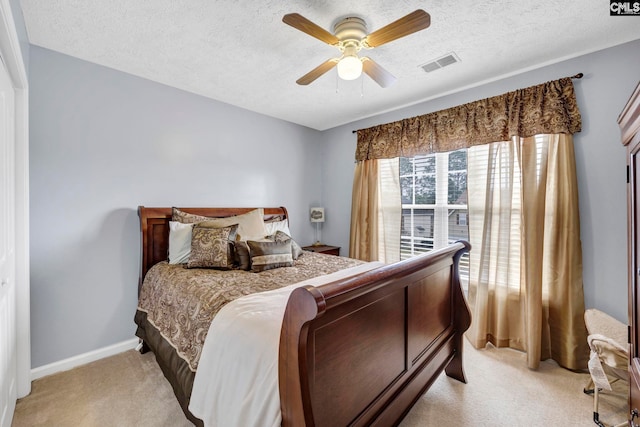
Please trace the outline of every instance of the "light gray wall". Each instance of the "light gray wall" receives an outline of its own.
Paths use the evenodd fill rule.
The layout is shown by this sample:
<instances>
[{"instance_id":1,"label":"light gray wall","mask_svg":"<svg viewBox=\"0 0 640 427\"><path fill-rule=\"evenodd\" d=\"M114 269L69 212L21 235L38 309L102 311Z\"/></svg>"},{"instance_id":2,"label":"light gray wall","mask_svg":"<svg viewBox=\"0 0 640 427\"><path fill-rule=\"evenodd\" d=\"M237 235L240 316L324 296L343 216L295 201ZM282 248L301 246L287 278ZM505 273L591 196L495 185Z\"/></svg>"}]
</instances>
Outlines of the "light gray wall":
<instances>
[{"instance_id":1,"label":"light gray wall","mask_svg":"<svg viewBox=\"0 0 640 427\"><path fill-rule=\"evenodd\" d=\"M640 40L566 61L400 110L356 122L323 132L323 201L327 214L323 237L325 242L342 246L344 255L348 253L351 197L356 139L354 130L428 113L581 72L586 75L581 79L574 81L577 99L582 115L582 132L575 135L583 256L585 303L587 307L596 307L625 322L627 318L626 190L626 165L625 150L621 144L617 118L640 78Z\"/></svg>"},{"instance_id":2,"label":"light gray wall","mask_svg":"<svg viewBox=\"0 0 640 427\"><path fill-rule=\"evenodd\" d=\"M302 244L311 244L315 232L308 220L308 208L319 203L321 194L319 132L237 108L31 45L30 59L31 285L32 367L37 367L133 338L139 264L139 225L136 209L138 205L155 206L286 206L290 212L292 235Z\"/></svg>"},{"instance_id":3,"label":"light gray wall","mask_svg":"<svg viewBox=\"0 0 640 427\"><path fill-rule=\"evenodd\" d=\"M638 80L640 42L635 42L564 62L394 112L342 126L322 133L250 112L33 46L30 50L31 134L31 229L32 367L37 367L132 338L139 259L139 226L135 208L141 204L150 206L191 205L284 205L291 211L293 236L303 245L313 240L313 229L308 221L308 207L319 204L326 207L327 221L323 226L323 242L342 246L342 255L348 254L350 206L356 138L352 130L419 115L581 72L586 76L575 83L584 128L575 138L578 171L586 302L626 322L626 215L625 158L616 119Z\"/></svg>"}]
</instances>

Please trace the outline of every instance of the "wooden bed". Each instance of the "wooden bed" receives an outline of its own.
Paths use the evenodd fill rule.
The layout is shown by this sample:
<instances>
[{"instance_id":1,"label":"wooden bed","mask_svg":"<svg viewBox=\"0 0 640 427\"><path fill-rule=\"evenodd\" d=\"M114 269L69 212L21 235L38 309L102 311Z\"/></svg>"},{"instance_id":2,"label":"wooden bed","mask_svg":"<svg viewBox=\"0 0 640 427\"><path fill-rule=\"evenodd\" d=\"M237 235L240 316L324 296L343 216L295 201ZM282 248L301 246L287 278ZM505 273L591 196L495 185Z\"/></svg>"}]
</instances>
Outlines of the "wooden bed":
<instances>
[{"instance_id":1,"label":"wooden bed","mask_svg":"<svg viewBox=\"0 0 640 427\"><path fill-rule=\"evenodd\" d=\"M468 329L471 319L460 285L458 267L459 258L471 248L467 242L457 242L449 247L318 287L307 286L294 290L288 301L280 338L279 363L279 386L283 426L397 425L415 403L443 371L450 377L466 383L463 367L462 348L463 333ZM139 211L141 226L141 266L139 289L148 270L155 264L167 258L169 227L172 211L171 207L149 208L140 206ZM188 418L197 425L203 424L187 410L193 379L184 378L185 369L158 335L146 330L136 313L137 333L144 341L144 350L152 350ZM179 208L190 213L211 217L224 217L246 213L254 208ZM264 208L265 220L275 216L288 217L284 207Z\"/></svg>"}]
</instances>

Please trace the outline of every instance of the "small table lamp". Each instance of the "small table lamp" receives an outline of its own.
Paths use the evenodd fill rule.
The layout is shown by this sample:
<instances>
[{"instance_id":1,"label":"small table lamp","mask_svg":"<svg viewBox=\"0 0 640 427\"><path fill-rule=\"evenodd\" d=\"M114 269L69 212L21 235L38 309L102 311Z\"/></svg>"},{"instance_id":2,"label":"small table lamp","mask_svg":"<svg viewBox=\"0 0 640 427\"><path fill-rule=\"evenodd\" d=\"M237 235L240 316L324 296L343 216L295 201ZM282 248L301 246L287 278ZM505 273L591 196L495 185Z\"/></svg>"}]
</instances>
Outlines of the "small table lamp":
<instances>
[{"instance_id":1,"label":"small table lamp","mask_svg":"<svg viewBox=\"0 0 640 427\"><path fill-rule=\"evenodd\" d=\"M315 224L315 234L316 242L312 246L321 246L322 244L320 241L320 230L319 228L321 223L325 222L325 215L323 207L312 207L310 210L310 221Z\"/></svg>"}]
</instances>

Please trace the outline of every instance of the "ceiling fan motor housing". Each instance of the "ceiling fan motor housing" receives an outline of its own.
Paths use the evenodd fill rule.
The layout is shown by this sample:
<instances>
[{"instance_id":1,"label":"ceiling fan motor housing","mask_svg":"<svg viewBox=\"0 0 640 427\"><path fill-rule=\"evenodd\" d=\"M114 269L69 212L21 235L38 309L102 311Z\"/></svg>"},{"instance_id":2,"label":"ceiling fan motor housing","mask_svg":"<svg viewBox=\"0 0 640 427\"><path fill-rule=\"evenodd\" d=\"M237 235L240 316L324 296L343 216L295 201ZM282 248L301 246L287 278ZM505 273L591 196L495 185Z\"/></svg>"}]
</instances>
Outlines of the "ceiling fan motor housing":
<instances>
[{"instance_id":1,"label":"ceiling fan motor housing","mask_svg":"<svg viewBox=\"0 0 640 427\"><path fill-rule=\"evenodd\" d=\"M335 36L339 39L341 44L344 45L350 42L349 44L356 44L358 47L358 51L361 46L360 42L367 36L366 22L362 19L357 17L347 17L335 24L334 31Z\"/></svg>"}]
</instances>

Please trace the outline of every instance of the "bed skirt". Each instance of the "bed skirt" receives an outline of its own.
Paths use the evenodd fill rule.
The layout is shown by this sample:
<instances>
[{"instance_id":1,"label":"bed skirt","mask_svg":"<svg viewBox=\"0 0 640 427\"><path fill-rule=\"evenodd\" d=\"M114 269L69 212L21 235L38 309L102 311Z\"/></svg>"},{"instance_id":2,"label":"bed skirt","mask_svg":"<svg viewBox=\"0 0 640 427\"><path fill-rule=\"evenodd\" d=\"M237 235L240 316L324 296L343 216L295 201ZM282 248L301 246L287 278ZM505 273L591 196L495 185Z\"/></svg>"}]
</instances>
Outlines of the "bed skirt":
<instances>
[{"instance_id":1,"label":"bed skirt","mask_svg":"<svg viewBox=\"0 0 640 427\"><path fill-rule=\"evenodd\" d=\"M195 372L191 371L187 363L177 353L174 347L169 344L155 327L147 321L147 313L137 310L135 316L135 322L138 326L135 335L142 339L144 343L154 354L157 362L165 376L171 385L179 403L186 417L198 427L203 427L203 421L195 417L188 409L195 376Z\"/></svg>"}]
</instances>

